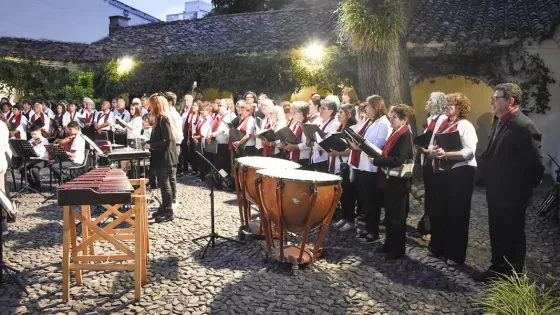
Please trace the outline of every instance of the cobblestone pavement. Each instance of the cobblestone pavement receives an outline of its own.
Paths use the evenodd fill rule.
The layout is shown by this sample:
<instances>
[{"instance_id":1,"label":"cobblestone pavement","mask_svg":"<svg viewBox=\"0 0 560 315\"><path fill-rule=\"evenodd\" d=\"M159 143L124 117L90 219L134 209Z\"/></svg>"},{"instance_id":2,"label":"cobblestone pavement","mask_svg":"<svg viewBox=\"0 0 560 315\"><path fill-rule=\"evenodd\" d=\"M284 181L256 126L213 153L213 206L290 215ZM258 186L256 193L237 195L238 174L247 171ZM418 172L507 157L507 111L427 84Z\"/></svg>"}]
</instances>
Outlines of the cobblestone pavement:
<instances>
[{"instance_id":1,"label":"cobblestone pavement","mask_svg":"<svg viewBox=\"0 0 560 315\"><path fill-rule=\"evenodd\" d=\"M8 263L21 270L20 277L30 292L29 296L18 293L11 283L0 288L0 314L29 313L57 313L86 314L90 313L211 314L411 314L443 313L470 314L476 313L476 306L472 299L484 286L471 280L475 271L489 267L489 246L486 209L483 189L477 188L473 198L467 263L457 268L449 267L443 262L426 256L426 245L413 229L421 216L421 209L412 209L408 219L409 233L406 258L387 262L382 254L373 253L374 245L358 244L352 235L329 230L324 246L324 258L304 269L295 277L290 276L290 266L264 260L264 241L249 240L246 245L227 244L210 250L204 259L198 258L202 248L190 240L209 231L209 199L207 189L182 178L178 187L181 203L173 222L150 226L150 245L148 272L149 282L143 287L144 293L140 301L134 301L133 272L84 272L84 286L77 286L72 277L70 302L64 303L61 298L61 268L62 210L52 201L44 202L36 194L23 197L18 222L12 225L5 243ZM528 265L531 270L560 270L559 240L557 227L547 222L537 228L538 219L533 214L534 210L529 210L527 227L528 241ZM223 236L236 237L239 222L235 194L216 192L217 232Z\"/></svg>"}]
</instances>

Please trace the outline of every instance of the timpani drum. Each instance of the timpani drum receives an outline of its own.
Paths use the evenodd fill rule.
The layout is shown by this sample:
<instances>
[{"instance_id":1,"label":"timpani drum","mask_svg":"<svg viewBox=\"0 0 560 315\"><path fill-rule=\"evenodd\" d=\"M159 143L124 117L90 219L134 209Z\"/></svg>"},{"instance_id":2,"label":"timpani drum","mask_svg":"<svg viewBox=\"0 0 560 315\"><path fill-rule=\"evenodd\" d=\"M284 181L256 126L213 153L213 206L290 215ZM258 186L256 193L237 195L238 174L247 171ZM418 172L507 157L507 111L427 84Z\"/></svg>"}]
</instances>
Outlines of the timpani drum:
<instances>
[{"instance_id":1,"label":"timpani drum","mask_svg":"<svg viewBox=\"0 0 560 315\"><path fill-rule=\"evenodd\" d=\"M237 158L234 167L235 184L240 215L241 225L239 229L239 237L244 238L243 230L252 234L261 235L261 223L257 220L251 220L250 209L250 203L257 204L257 194L255 188L256 171L262 169L296 169L302 166L292 161L269 157L245 157Z\"/></svg>"},{"instance_id":2,"label":"timpani drum","mask_svg":"<svg viewBox=\"0 0 560 315\"><path fill-rule=\"evenodd\" d=\"M341 184L341 177L325 173L292 169L288 170L268 169L257 170L257 178L255 182L255 188L258 192L257 197L259 206L262 210L262 219L268 254L278 261L294 264L293 272L297 270L297 265L311 262L317 258L320 248L333 215L342 193ZM316 241L311 250L305 248L311 227L318 224L322 224ZM286 245L284 239L287 232L301 233L301 242L296 245ZM280 235L279 249L274 246L271 227L273 223Z\"/></svg>"}]
</instances>

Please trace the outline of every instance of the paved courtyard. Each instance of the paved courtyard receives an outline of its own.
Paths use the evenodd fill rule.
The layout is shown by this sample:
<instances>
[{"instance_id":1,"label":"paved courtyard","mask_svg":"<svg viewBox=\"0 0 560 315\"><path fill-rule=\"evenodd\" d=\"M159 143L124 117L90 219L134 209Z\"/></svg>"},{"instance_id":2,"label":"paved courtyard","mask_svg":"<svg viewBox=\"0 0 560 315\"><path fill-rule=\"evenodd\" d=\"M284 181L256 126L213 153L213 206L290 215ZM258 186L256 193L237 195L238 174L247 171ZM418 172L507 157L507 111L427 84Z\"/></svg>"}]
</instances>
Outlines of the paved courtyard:
<instances>
[{"instance_id":1,"label":"paved courtyard","mask_svg":"<svg viewBox=\"0 0 560 315\"><path fill-rule=\"evenodd\" d=\"M183 177L178 186L181 204L172 223L149 225L151 251L148 263L148 283L143 287L144 293L140 301L133 300L133 272L84 272L84 286L77 286L72 278L70 303L62 302L61 295L62 211L54 201L43 202L39 195L23 196L18 222L12 225L10 234L5 239L7 262L22 271L20 276L30 292L29 296L17 292L11 283L0 288L0 314L28 313L111 314L123 313L178 314L420 314L435 313L472 314L477 312L473 299L484 286L472 280L474 272L488 267L490 254L484 191L477 187L473 198L467 263L457 268L449 267L442 261L426 256L426 246L414 229L421 215L420 209L412 208L409 217L409 234L406 259L387 262L382 254L373 253L374 245L358 244L353 235L330 230L324 244L324 258L304 269L295 277L290 276L290 266L264 259L264 241L248 240L246 245L227 244L210 250L204 259L200 259L201 247L190 240L209 232L209 204L208 189ZM560 244L557 227L548 222L537 227L538 220L530 209L528 216L528 266L531 271L560 271ZM239 220L235 194L218 191L216 195L217 232L223 236L236 237Z\"/></svg>"}]
</instances>

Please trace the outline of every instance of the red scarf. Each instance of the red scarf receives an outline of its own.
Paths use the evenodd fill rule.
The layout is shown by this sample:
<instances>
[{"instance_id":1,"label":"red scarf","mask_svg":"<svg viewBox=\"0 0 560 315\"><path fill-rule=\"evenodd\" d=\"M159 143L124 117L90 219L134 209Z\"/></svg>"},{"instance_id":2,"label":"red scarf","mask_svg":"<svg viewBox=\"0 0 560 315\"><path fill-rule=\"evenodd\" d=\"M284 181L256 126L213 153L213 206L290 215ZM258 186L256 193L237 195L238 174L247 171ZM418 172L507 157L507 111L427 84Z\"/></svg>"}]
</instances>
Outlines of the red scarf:
<instances>
[{"instance_id":1,"label":"red scarf","mask_svg":"<svg viewBox=\"0 0 560 315\"><path fill-rule=\"evenodd\" d=\"M301 140L303 132L303 130L300 124L298 123L297 123L293 126L296 128L292 129L292 130L297 137ZM290 155L290 159L294 162L299 162L300 156L300 151L298 150L294 150L296 151L292 151Z\"/></svg>"},{"instance_id":2,"label":"red scarf","mask_svg":"<svg viewBox=\"0 0 560 315\"><path fill-rule=\"evenodd\" d=\"M104 123L106 123L107 122L110 115L110 111L107 113L102 113L102 115L99 115L97 119L98 124L100 120L103 116L104 118Z\"/></svg>"},{"instance_id":3,"label":"red scarf","mask_svg":"<svg viewBox=\"0 0 560 315\"><path fill-rule=\"evenodd\" d=\"M246 132L247 130L247 126L249 119L249 117L246 117L238 127L237 129L241 131Z\"/></svg>"},{"instance_id":4,"label":"red scarf","mask_svg":"<svg viewBox=\"0 0 560 315\"><path fill-rule=\"evenodd\" d=\"M196 134L199 135L200 135L200 133L202 126L206 123L207 119L208 118L204 118L201 122L197 124L196 129Z\"/></svg>"},{"instance_id":5,"label":"red scarf","mask_svg":"<svg viewBox=\"0 0 560 315\"><path fill-rule=\"evenodd\" d=\"M75 117L77 113L78 112L74 112L74 114L73 115L69 113L71 123L73 120L74 122Z\"/></svg>"},{"instance_id":6,"label":"red scarf","mask_svg":"<svg viewBox=\"0 0 560 315\"><path fill-rule=\"evenodd\" d=\"M360 160L361 152L361 150L351 150L350 164L355 167L358 168ZM366 132L368 128L372 125L371 120L368 119L364 125L362 127L359 132L360 136L364 137Z\"/></svg>"},{"instance_id":7,"label":"red scarf","mask_svg":"<svg viewBox=\"0 0 560 315\"><path fill-rule=\"evenodd\" d=\"M87 123L91 123L92 120L95 113L94 114L93 110L91 114L88 114L86 111L86 121Z\"/></svg>"},{"instance_id":8,"label":"red scarf","mask_svg":"<svg viewBox=\"0 0 560 315\"><path fill-rule=\"evenodd\" d=\"M334 174L335 170L336 157L332 156L334 157L330 157L329 168L329 172L333 174ZM341 132L343 128L343 124L340 124L336 131L337 132Z\"/></svg>"},{"instance_id":9,"label":"red scarf","mask_svg":"<svg viewBox=\"0 0 560 315\"><path fill-rule=\"evenodd\" d=\"M222 115L217 119L214 121L212 128L212 132L216 132L218 129L221 123L227 114L223 114L225 115Z\"/></svg>"},{"instance_id":10,"label":"red scarf","mask_svg":"<svg viewBox=\"0 0 560 315\"><path fill-rule=\"evenodd\" d=\"M319 116L319 114L315 114L315 115L310 116L309 121L311 123L313 123Z\"/></svg>"},{"instance_id":11,"label":"red scarf","mask_svg":"<svg viewBox=\"0 0 560 315\"><path fill-rule=\"evenodd\" d=\"M46 124L45 115L42 111L41 114L41 121L44 123L42 124ZM36 113L34 113L33 117L31 119L31 123L34 123L36 121L37 117ZM48 133L43 129L41 129L41 135L42 133L43 137L47 137L48 135Z\"/></svg>"},{"instance_id":12,"label":"red scarf","mask_svg":"<svg viewBox=\"0 0 560 315\"><path fill-rule=\"evenodd\" d=\"M10 123L16 123L16 127L19 127L21 123L21 120L22 114L16 116L15 115L11 117ZM17 139L21 139L21 136L19 131L17 131L14 136Z\"/></svg>"},{"instance_id":13,"label":"red scarf","mask_svg":"<svg viewBox=\"0 0 560 315\"><path fill-rule=\"evenodd\" d=\"M382 158L383 158L387 157L390 150L391 150L393 146L400 137L402 135L410 130L408 124L399 129L398 131L393 131L391 135L387 140L383 148L382 154Z\"/></svg>"},{"instance_id":14,"label":"red scarf","mask_svg":"<svg viewBox=\"0 0 560 315\"><path fill-rule=\"evenodd\" d=\"M433 132L435 128L435 126L437 122L437 121L441 115L437 115L434 119L432 119L425 132L425 133L429 131L432 131Z\"/></svg>"},{"instance_id":15,"label":"red scarf","mask_svg":"<svg viewBox=\"0 0 560 315\"><path fill-rule=\"evenodd\" d=\"M6 115L6 119L9 121L13 116L13 112L11 111L7 113L9 114Z\"/></svg>"}]
</instances>

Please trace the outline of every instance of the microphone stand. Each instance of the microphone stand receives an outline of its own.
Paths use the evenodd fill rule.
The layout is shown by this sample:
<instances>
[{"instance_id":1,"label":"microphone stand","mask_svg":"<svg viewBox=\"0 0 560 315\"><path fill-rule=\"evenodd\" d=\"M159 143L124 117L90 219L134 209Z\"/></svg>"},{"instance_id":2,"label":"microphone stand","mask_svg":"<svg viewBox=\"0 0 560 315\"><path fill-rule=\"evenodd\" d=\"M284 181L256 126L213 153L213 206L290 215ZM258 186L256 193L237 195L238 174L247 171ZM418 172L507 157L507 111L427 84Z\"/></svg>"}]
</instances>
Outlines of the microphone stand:
<instances>
[{"instance_id":1,"label":"microphone stand","mask_svg":"<svg viewBox=\"0 0 560 315\"><path fill-rule=\"evenodd\" d=\"M214 197L214 183L212 178L215 176L221 179L219 172L211 162L203 156L204 155L197 151L195 152L207 163L210 168L210 172L206 177L207 182L210 187L210 198L211 230L210 234L193 239L192 242L196 243L200 240L208 238L208 242L201 256L203 259L209 247L213 248L220 245L224 244L228 242L234 242L240 244L245 245L245 243L237 240L221 236L215 232L215 220ZM226 241L216 244L216 239L222 239Z\"/></svg>"}]
</instances>

